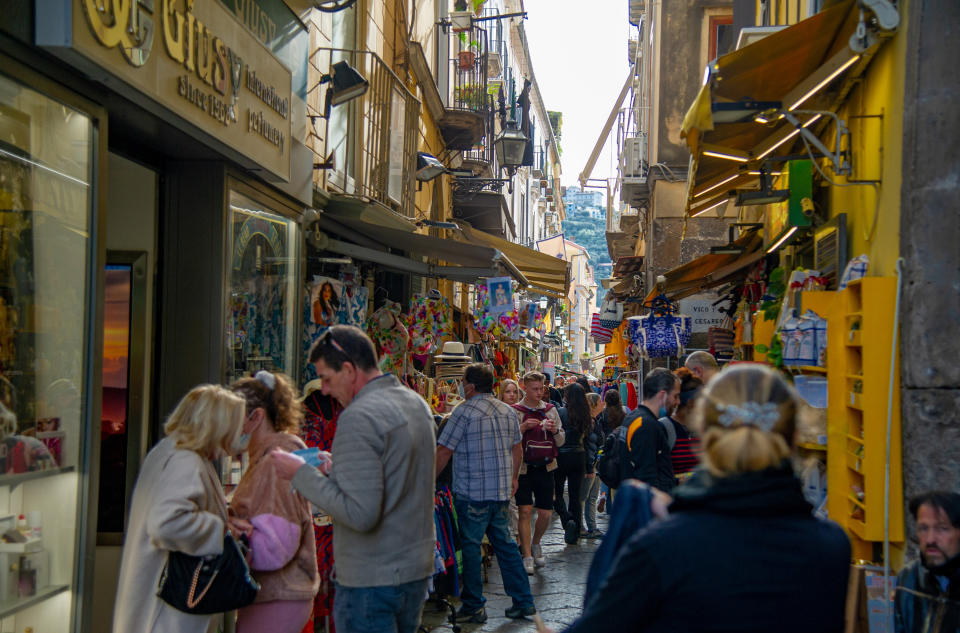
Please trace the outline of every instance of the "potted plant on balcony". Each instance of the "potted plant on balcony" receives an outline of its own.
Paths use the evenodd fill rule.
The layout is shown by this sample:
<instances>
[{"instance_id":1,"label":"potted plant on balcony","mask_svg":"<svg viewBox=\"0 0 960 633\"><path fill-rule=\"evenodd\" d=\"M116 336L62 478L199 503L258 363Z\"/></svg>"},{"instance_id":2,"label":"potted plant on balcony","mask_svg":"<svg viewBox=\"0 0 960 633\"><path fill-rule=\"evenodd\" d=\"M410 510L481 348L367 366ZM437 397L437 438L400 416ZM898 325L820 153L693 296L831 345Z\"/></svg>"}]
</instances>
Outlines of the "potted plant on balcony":
<instances>
[{"instance_id":1,"label":"potted plant on balcony","mask_svg":"<svg viewBox=\"0 0 960 633\"><path fill-rule=\"evenodd\" d=\"M454 97L458 107L462 107L471 110L480 111L484 102L484 95L481 86L476 84L469 83L454 87Z\"/></svg>"},{"instance_id":2,"label":"potted plant on balcony","mask_svg":"<svg viewBox=\"0 0 960 633\"><path fill-rule=\"evenodd\" d=\"M467 0L455 0L454 5L454 9L449 15L453 31L458 33L468 31L472 28L472 15L467 6Z\"/></svg>"},{"instance_id":3,"label":"potted plant on balcony","mask_svg":"<svg viewBox=\"0 0 960 633\"><path fill-rule=\"evenodd\" d=\"M459 36L461 43L462 50L458 52L458 66L461 71L467 71L472 70L476 61L476 55L479 50L479 43L475 40L467 41L466 33L461 32Z\"/></svg>"}]
</instances>

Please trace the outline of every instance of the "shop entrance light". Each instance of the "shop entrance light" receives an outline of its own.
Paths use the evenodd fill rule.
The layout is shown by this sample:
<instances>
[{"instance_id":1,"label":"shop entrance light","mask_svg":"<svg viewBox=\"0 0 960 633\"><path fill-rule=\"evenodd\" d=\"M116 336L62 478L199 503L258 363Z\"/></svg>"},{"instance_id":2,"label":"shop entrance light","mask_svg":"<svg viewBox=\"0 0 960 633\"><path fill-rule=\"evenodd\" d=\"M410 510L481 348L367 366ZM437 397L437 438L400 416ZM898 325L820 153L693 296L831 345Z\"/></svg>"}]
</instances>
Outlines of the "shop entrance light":
<instances>
[{"instance_id":1,"label":"shop entrance light","mask_svg":"<svg viewBox=\"0 0 960 633\"><path fill-rule=\"evenodd\" d=\"M424 152L418 152L417 159L417 163L416 180L423 182L427 182L446 172L446 168L436 157Z\"/></svg>"},{"instance_id":2,"label":"shop entrance light","mask_svg":"<svg viewBox=\"0 0 960 633\"><path fill-rule=\"evenodd\" d=\"M771 178L766 169L760 168L760 176L761 190L739 190L736 195L736 206L742 206L761 205L782 202L788 199L790 195L789 189L777 190L773 190Z\"/></svg>"},{"instance_id":3,"label":"shop entrance light","mask_svg":"<svg viewBox=\"0 0 960 633\"><path fill-rule=\"evenodd\" d=\"M750 99L741 99L740 101L728 102L713 102L711 106L713 123L734 123L751 121L759 114L771 110L777 110L781 108L781 101L757 101Z\"/></svg>"},{"instance_id":4,"label":"shop entrance light","mask_svg":"<svg viewBox=\"0 0 960 633\"><path fill-rule=\"evenodd\" d=\"M771 254L773 253L783 246L787 245L798 231L798 227L792 226L780 234L774 241L771 246L767 249L766 254Z\"/></svg>"},{"instance_id":5,"label":"shop entrance light","mask_svg":"<svg viewBox=\"0 0 960 633\"><path fill-rule=\"evenodd\" d=\"M737 227L746 227L753 231L763 227L763 223L755 223L740 222L730 224L728 228L728 244L721 246L710 247L710 254L724 254L739 255L744 253L746 249L744 246L735 244L735 238L734 234Z\"/></svg>"}]
</instances>

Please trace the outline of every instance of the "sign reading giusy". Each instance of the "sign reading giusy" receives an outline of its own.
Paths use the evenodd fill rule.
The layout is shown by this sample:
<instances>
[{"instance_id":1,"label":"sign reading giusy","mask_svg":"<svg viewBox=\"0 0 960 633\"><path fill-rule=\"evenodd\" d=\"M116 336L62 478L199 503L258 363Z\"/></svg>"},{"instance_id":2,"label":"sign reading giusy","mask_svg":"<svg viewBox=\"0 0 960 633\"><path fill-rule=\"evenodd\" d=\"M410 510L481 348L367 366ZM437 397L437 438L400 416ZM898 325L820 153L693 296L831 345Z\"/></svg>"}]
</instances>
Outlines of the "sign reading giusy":
<instances>
[{"instance_id":1,"label":"sign reading giusy","mask_svg":"<svg viewBox=\"0 0 960 633\"><path fill-rule=\"evenodd\" d=\"M289 155L291 74L218 0L71 0L81 5L82 11L73 11L73 48L148 97L284 180L290 179Z\"/></svg>"}]
</instances>

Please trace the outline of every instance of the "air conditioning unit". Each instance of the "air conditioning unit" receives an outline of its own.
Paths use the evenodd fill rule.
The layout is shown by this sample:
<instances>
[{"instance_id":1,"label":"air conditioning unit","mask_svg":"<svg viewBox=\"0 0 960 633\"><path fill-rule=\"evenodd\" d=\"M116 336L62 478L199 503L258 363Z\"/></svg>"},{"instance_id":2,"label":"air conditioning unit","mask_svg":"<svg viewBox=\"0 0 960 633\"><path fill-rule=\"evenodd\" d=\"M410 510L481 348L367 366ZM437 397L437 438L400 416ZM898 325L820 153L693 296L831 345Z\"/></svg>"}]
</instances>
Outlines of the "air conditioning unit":
<instances>
[{"instance_id":1,"label":"air conditioning unit","mask_svg":"<svg viewBox=\"0 0 960 633\"><path fill-rule=\"evenodd\" d=\"M625 139L621 156L621 164L623 177L636 178L646 177L647 172L646 155L646 137L630 137Z\"/></svg>"}]
</instances>

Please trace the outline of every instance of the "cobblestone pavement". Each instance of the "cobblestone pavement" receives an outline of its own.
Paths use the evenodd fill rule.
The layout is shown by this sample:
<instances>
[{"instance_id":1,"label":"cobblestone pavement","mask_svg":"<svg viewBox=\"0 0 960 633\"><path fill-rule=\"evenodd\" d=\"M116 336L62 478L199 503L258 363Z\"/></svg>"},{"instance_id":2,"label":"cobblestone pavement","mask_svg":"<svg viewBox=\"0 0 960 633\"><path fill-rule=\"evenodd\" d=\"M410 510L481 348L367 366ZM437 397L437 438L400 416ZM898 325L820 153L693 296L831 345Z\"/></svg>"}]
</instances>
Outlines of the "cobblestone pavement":
<instances>
[{"instance_id":1,"label":"cobblestone pavement","mask_svg":"<svg viewBox=\"0 0 960 633\"><path fill-rule=\"evenodd\" d=\"M580 614L588 569L594 553L601 540L581 539L578 545L566 545L558 517L554 514L553 520L541 542L547 563L545 567L537 569L534 575L529 577L536 608L546 624L557 631L561 631ZM488 620L484 625L461 623L463 633L485 633L489 632L514 633L535 631L535 625L531 619L511 620L504 616L504 610L513 604L503 587L497 562L494 557L490 566L488 582L484 584ZM449 611L440 612L435 602L428 601L424 607L423 626L427 631L452 632L452 628L448 621ZM607 517L598 513L598 527L606 532ZM459 609L459 600L453 599L455 606Z\"/></svg>"}]
</instances>

